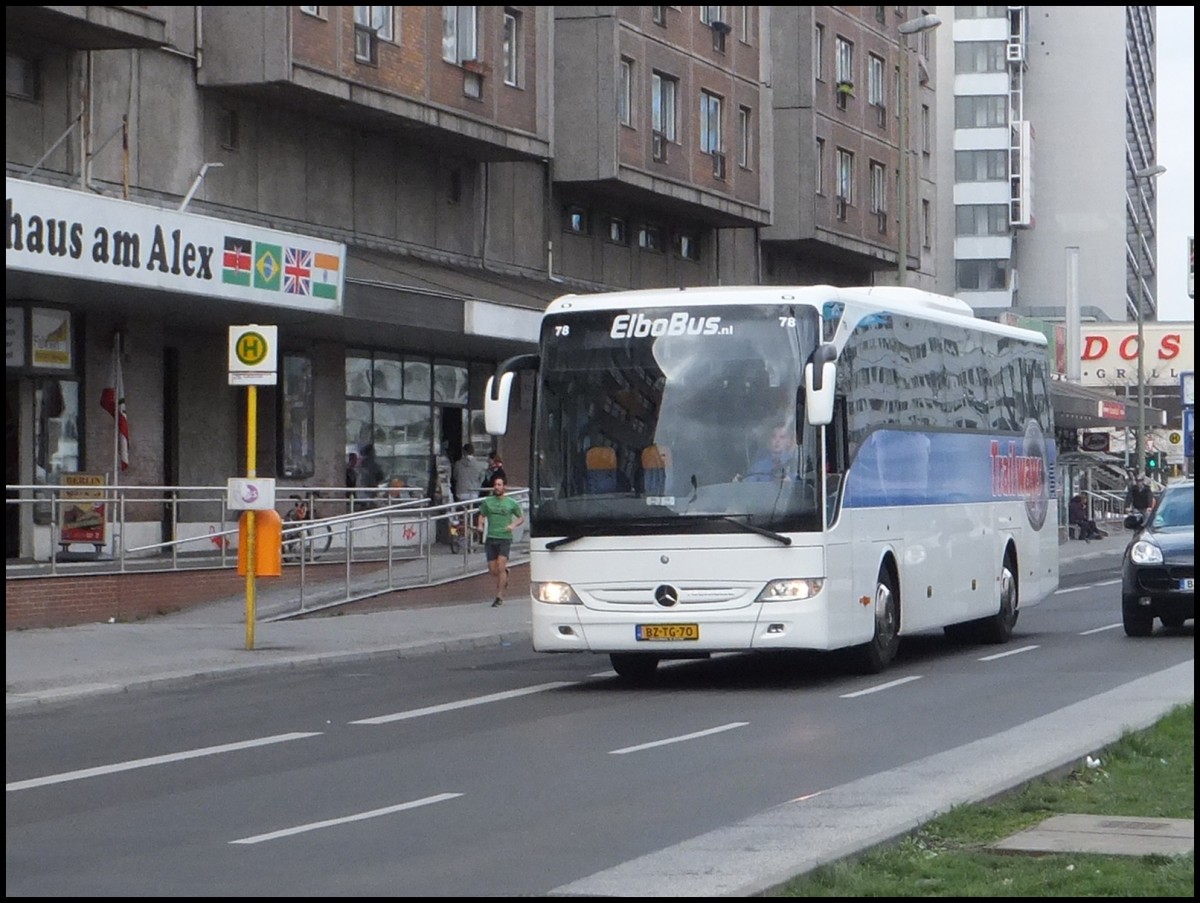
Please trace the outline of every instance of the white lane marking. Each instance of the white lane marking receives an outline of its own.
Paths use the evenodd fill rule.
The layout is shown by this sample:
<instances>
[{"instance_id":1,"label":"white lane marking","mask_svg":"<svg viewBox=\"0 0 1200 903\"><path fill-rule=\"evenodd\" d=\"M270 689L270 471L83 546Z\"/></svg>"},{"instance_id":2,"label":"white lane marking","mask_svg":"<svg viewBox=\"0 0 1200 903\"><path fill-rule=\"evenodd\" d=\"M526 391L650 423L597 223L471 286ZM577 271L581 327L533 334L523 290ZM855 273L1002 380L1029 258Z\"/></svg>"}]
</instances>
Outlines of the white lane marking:
<instances>
[{"instance_id":1,"label":"white lane marking","mask_svg":"<svg viewBox=\"0 0 1200 903\"><path fill-rule=\"evenodd\" d=\"M26 780L6 783L6 793L53 784L77 780L206 756L225 753L318 736L321 732L296 732L234 743L145 758Z\"/></svg>"},{"instance_id":2,"label":"white lane marking","mask_svg":"<svg viewBox=\"0 0 1200 903\"><path fill-rule=\"evenodd\" d=\"M1123 627L1122 623L1119 622L1087 630L1080 633L1079 636L1084 636L1116 629Z\"/></svg>"},{"instance_id":3,"label":"white lane marking","mask_svg":"<svg viewBox=\"0 0 1200 903\"><path fill-rule=\"evenodd\" d=\"M987 662L1035 650L1040 647L1037 645L1030 645L997 653L993 655L985 656L978 659L978 661Z\"/></svg>"},{"instance_id":4,"label":"white lane marking","mask_svg":"<svg viewBox=\"0 0 1200 903\"><path fill-rule=\"evenodd\" d=\"M577 681L561 681L547 683L432 706L352 721L350 724L377 725L420 717L534 694L564 687L577 685Z\"/></svg>"},{"instance_id":5,"label":"white lane marking","mask_svg":"<svg viewBox=\"0 0 1200 903\"><path fill-rule=\"evenodd\" d=\"M1089 584L1077 587L1063 588L1057 589L1054 594L1057 595L1092 590L1099 588L1120 584L1121 579L1112 579L1114 580L1103 581Z\"/></svg>"},{"instance_id":6,"label":"white lane marking","mask_svg":"<svg viewBox=\"0 0 1200 903\"><path fill-rule=\"evenodd\" d=\"M699 738L746 726L749 722L734 722L725 725L688 734L647 743L609 751L609 754L621 755Z\"/></svg>"},{"instance_id":7,"label":"white lane marking","mask_svg":"<svg viewBox=\"0 0 1200 903\"><path fill-rule=\"evenodd\" d=\"M888 689L921 679L921 675L911 675L913 676L904 677L865 689L840 695L840 698L854 698L870 694Z\"/></svg>"},{"instance_id":8,"label":"white lane marking","mask_svg":"<svg viewBox=\"0 0 1200 903\"><path fill-rule=\"evenodd\" d=\"M325 828L382 816L437 803L460 797L462 793L444 793L401 804L368 811L347 816L310 823L255 836L229 841L230 844L255 844Z\"/></svg>"}]
</instances>

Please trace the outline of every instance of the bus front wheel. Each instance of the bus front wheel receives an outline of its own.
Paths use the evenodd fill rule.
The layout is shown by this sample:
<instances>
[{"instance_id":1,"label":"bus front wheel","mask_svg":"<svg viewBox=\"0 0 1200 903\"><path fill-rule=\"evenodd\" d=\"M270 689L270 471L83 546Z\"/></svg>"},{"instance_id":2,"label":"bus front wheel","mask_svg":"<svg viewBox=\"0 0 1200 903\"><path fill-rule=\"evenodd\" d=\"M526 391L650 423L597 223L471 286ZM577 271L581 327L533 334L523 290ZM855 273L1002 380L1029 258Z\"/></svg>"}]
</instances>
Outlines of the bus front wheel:
<instances>
[{"instance_id":1,"label":"bus front wheel","mask_svg":"<svg viewBox=\"0 0 1200 903\"><path fill-rule=\"evenodd\" d=\"M896 656L899 645L899 606L894 578L887 567L883 565L878 575L873 599L874 619L874 633L872 641L852 649L857 670L869 674L879 673L886 669Z\"/></svg>"},{"instance_id":2,"label":"bus front wheel","mask_svg":"<svg viewBox=\"0 0 1200 903\"><path fill-rule=\"evenodd\" d=\"M612 653L609 658L613 669L617 675L627 681L641 683L650 680L656 672L658 664L658 657L652 654L640 653Z\"/></svg>"}]
</instances>

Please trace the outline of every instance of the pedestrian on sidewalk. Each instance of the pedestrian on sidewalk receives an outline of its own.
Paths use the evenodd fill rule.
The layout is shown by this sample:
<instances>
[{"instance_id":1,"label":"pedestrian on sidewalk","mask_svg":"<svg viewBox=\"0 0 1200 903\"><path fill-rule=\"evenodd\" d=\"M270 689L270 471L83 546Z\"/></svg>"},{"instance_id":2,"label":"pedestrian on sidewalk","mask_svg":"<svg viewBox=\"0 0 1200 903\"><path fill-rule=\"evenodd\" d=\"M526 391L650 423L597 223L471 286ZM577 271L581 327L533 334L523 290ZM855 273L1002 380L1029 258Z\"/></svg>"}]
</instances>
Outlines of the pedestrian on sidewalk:
<instances>
[{"instance_id":1,"label":"pedestrian on sidewalk","mask_svg":"<svg viewBox=\"0 0 1200 903\"><path fill-rule=\"evenodd\" d=\"M492 494L493 481L498 477L507 481L507 478L502 459L497 451L488 451L486 465L484 470L479 493L480 498L485 498Z\"/></svg>"},{"instance_id":2,"label":"pedestrian on sidewalk","mask_svg":"<svg viewBox=\"0 0 1200 903\"><path fill-rule=\"evenodd\" d=\"M492 483L492 493L480 502L475 528L483 535L485 555L489 572L496 578L496 594L491 607L501 607L508 580L508 563L514 531L526 520L519 503L506 495L506 483L503 477L497 476Z\"/></svg>"},{"instance_id":3,"label":"pedestrian on sidewalk","mask_svg":"<svg viewBox=\"0 0 1200 903\"><path fill-rule=\"evenodd\" d=\"M1088 517L1086 502L1082 494L1077 494L1070 499L1068 507L1069 524L1077 529L1079 538L1089 542L1093 539L1107 538L1107 533L1098 528L1094 519Z\"/></svg>"},{"instance_id":4,"label":"pedestrian on sidewalk","mask_svg":"<svg viewBox=\"0 0 1200 903\"><path fill-rule=\"evenodd\" d=\"M1125 510L1127 514L1135 511L1144 518L1148 509L1152 506L1154 498L1153 492L1146 480L1144 473L1138 473L1134 481L1130 484L1125 501Z\"/></svg>"}]
</instances>

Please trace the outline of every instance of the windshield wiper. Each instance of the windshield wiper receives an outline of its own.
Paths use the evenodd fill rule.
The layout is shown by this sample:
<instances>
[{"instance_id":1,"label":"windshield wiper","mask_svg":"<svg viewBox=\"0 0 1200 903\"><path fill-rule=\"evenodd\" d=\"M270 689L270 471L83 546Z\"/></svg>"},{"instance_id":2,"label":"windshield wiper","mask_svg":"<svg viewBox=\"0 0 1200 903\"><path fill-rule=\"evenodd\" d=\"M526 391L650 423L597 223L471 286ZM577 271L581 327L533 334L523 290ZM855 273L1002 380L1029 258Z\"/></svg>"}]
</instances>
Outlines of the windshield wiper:
<instances>
[{"instance_id":1,"label":"windshield wiper","mask_svg":"<svg viewBox=\"0 0 1200 903\"><path fill-rule=\"evenodd\" d=\"M742 515L748 520L740 520L736 517L731 515L714 515L715 518L732 523L748 531L770 538L783 545L788 546L792 544L791 538L772 530L756 525L749 520L752 515Z\"/></svg>"},{"instance_id":2,"label":"windshield wiper","mask_svg":"<svg viewBox=\"0 0 1200 903\"><path fill-rule=\"evenodd\" d=\"M547 551L552 551L562 546L579 540L586 537L596 535L597 531L596 528L591 528L582 532L570 535L551 541L546 544Z\"/></svg>"}]
</instances>

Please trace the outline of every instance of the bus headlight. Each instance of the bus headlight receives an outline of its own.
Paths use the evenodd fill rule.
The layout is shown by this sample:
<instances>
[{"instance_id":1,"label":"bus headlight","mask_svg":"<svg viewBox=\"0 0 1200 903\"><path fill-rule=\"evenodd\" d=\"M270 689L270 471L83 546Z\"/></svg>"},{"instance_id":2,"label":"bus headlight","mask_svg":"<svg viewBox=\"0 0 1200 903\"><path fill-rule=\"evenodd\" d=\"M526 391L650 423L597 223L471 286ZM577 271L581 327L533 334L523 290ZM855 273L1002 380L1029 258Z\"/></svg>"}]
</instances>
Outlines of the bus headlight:
<instances>
[{"instance_id":1,"label":"bus headlight","mask_svg":"<svg viewBox=\"0 0 1200 903\"><path fill-rule=\"evenodd\" d=\"M542 603L577 605L582 603L569 584L555 581L535 582L530 584L530 589L533 599Z\"/></svg>"},{"instance_id":2,"label":"bus headlight","mask_svg":"<svg viewBox=\"0 0 1200 903\"><path fill-rule=\"evenodd\" d=\"M765 602L777 602L798 601L814 597L822 591L824 580L819 578L790 578L770 581L759 595L756 601Z\"/></svg>"}]
</instances>

